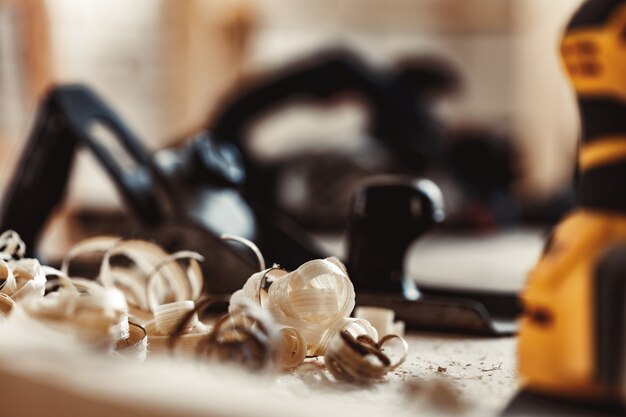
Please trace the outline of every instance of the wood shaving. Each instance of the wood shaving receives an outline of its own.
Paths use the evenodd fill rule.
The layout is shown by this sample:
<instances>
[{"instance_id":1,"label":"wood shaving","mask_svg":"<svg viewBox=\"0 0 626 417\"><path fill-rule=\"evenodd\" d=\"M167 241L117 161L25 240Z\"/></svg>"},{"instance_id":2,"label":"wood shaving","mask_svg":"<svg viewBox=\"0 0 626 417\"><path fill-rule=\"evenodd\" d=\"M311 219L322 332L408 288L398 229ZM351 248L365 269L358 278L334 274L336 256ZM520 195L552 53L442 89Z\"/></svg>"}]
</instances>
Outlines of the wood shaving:
<instances>
[{"instance_id":1,"label":"wood shaving","mask_svg":"<svg viewBox=\"0 0 626 417\"><path fill-rule=\"evenodd\" d=\"M111 348L120 341L129 337L128 310L124 296L119 290L112 288L105 288L97 283L85 280L69 278L61 272L46 267L46 272L50 275L56 275L59 282L59 289L40 298L30 297L21 304L30 316L47 323L50 327L54 327L61 331L74 334L75 338L82 343L96 347Z\"/></svg>"},{"instance_id":2,"label":"wood shaving","mask_svg":"<svg viewBox=\"0 0 626 417\"><path fill-rule=\"evenodd\" d=\"M193 347L197 356L242 365L252 370L260 370L280 367L282 362L281 347L282 335L270 315L253 302L244 302L236 308L218 318L214 325L198 338ZM198 315L214 303L221 300L208 298L202 301L192 310L188 311L180 321L169 337L168 346L171 351L184 340L184 335L191 335L185 329L193 327Z\"/></svg>"},{"instance_id":3,"label":"wood shaving","mask_svg":"<svg viewBox=\"0 0 626 417\"><path fill-rule=\"evenodd\" d=\"M0 310L3 318L8 317L18 301L31 298L40 299L45 294L46 280L44 269L36 259L24 258L25 250L25 245L16 232L10 230L0 234L0 279L2 282L0 285Z\"/></svg>"},{"instance_id":4,"label":"wood shaving","mask_svg":"<svg viewBox=\"0 0 626 417\"><path fill-rule=\"evenodd\" d=\"M354 288L348 277L344 265L334 257L326 259L309 261L294 271L275 278L269 287L266 298L259 294L263 291L261 283L265 278L267 270L254 274L239 291L235 292L231 298L231 308L235 309L245 300L256 302L261 299L261 307L271 313L274 320L283 326L290 327L301 333L307 342L307 355L312 356L323 355L331 337L343 327L354 307Z\"/></svg>"},{"instance_id":5,"label":"wood shaving","mask_svg":"<svg viewBox=\"0 0 626 417\"><path fill-rule=\"evenodd\" d=\"M15 305L15 302L6 294L0 293L0 316L3 319L9 315L13 309Z\"/></svg>"},{"instance_id":6,"label":"wood shaving","mask_svg":"<svg viewBox=\"0 0 626 417\"><path fill-rule=\"evenodd\" d=\"M4 231L0 236L0 257L3 259L18 259L24 257L26 248L24 243L21 239L18 233L12 230Z\"/></svg>"},{"instance_id":7,"label":"wood shaving","mask_svg":"<svg viewBox=\"0 0 626 417\"><path fill-rule=\"evenodd\" d=\"M501 369L502 365L502 363L501 363L497 366L495 366L491 368L485 369L481 369L481 372L491 372L496 371Z\"/></svg>"},{"instance_id":8,"label":"wood shaving","mask_svg":"<svg viewBox=\"0 0 626 417\"><path fill-rule=\"evenodd\" d=\"M31 296L38 297L42 297L45 291L46 278L39 263L36 259L17 259L9 258L0 260L0 279L4 279L0 293L6 294L15 301ZM1 255L6 255L6 252Z\"/></svg>"},{"instance_id":9,"label":"wood shaving","mask_svg":"<svg viewBox=\"0 0 626 417\"><path fill-rule=\"evenodd\" d=\"M114 350L123 357L127 358L136 359L142 361L146 359L148 351L147 347L148 345L148 340L147 333L144 327L129 320L129 334L128 338L118 341Z\"/></svg>"},{"instance_id":10,"label":"wood shaving","mask_svg":"<svg viewBox=\"0 0 626 417\"><path fill-rule=\"evenodd\" d=\"M69 251L59 270L40 265L36 259L22 259L26 249L16 233L6 232L0 236L0 310L4 318L20 303L29 315L65 333L73 333L81 343L104 349L122 357L142 360L154 352L176 352L224 362L234 362L253 370L275 369L303 371L305 358L323 356L326 368L336 380L357 384L366 384L378 381L405 361L408 349L406 341L398 335L385 335L379 341L379 333L367 319L350 317L355 304L355 292L345 267L337 258L312 260L290 273L277 267L267 268L260 252L252 242L235 236L222 236L226 240L236 241L248 246L257 257L260 269L230 298L229 313L219 317L212 327L200 321L201 314L214 303L226 301L215 298L200 299L204 281L199 264L204 259L195 252L183 251L172 254L149 242L108 237L93 238L78 244ZM69 276L72 260L89 253L101 255L99 274L95 280ZM317 381L330 381L320 365L316 365ZM385 321L382 334L394 330L393 317Z\"/></svg>"},{"instance_id":11,"label":"wood shaving","mask_svg":"<svg viewBox=\"0 0 626 417\"><path fill-rule=\"evenodd\" d=\"M307 351L307 342L303 334L292 327L280 327L280 357L279 362L281 367L286 370L295 368L302 364L306 357Z\"/></svg>"},{"instance_id":12,"label":"wood shaving","mask_svg":"<svg viewBox=\"0 0 626 417\"><path fill-rule=\"evenodd\" d=\"M100 252L103 256L97 280L108 288L115 288L122 291L129 305L130 312L137 321L137 325L141 325L145 328L149 352L167 352L171 333L186 314L195 309L195 302L201 297L204 281L199 264L204 258L198 254L190 251L182 251L171 254L166 253L162 248L150 242L138 240L125 240L115 237L102 237L89 239L78 244L69 251L63 262L62 271L68 271L72 259L90 252ZM210 331L210 327L203 324L196 317L179 336L181 340L177 347L181 353L193 353L202 338ZM115 265L113 259L120 256L129 260L131 264ZM188 262L186 267L182 266L182 261Z\"/></svg>"},{"instance_id":13,"label":"wood shaving","mask_svg":"<svg viewBox=\"0 0 626 417\"><path fill-rule=\"evenodd\" d=\"M228 234L222 234L220 239L227 241L235 241L241 243L252 251L256 257L259 265L259 270L264 270L266 269L264 257L258 248L254 243L249 240L242 237L237 236Z\"/></svg>"},{"instance_id":14,"label":"wood shaving","mask_svg":"<svg viewBox=\"0 0 626 417\"><path fill-rule=\"evenodd\" d=\"M97 237L79 243L68 252L59 271L39 264L37 260L18 258L25 253L25 248L17 233L10 231L0 235L0 278L4 279L0 292L0 303L3 317L11 311L15 302L25 299L23 306L28 314L65 333L73 333L80 342L95 346L101 346L124 357L132 357L141 360L146 357L149 343L152 351L165 350L169 335L183 315L195 307L194 303L202 293L203 279L199 263L203 258L195 252L184 251L168 254L155 244L138 240L124 240L117 237ZM99 253L102 257L99 274L95 281L68 275L72 260L88 253ZM211 329L196 320L184 332L181 345L194 349L202 336ZM118 266L112 261L116 257L123 257L130 261ZM129 321L129 314L135 316L134 321ZM45 275L55 277L48 282ZM43 296L47 286L49 293ZM185 268L182 261L188 263Z\"/></svg>"},{"instance_id":15,"label":"wood shaving","mask_svg":"<svg viewBox=\"0 0 626 417\"><path fill-rule=\"evenodd\" d=\"M368 307L362 306L356 308L354 312L354 317L364 319L370 322L377 331L380 337L388 335L392 335L404 336L405 324L403 321L394 322L395 316L394 310L377 307Z\"/></svg>"},{"instance_id":16,"label":"wood shaving","mask_svg":"<svg viewBox=\"0 0 626 417\"><path fill-rule=\"evenodd\" d=\"M408 345L400 336L386 336L378 342L367 335L354 336L346 329L335 336L325 356L326 366L336 379L357 384L367 384L378 381L384 377L388 372L392 371L405 361L408 353ZM399 342L400 350L396 354L396 358L392 359L385 350L386 345L392 342Z\"/></svg>"},{"instance_id":17,"label":"wood shaving","mask_svg":"<svg viewBox=\"0 0 626 417\"><path fill-rule=\"evenodd\" d=\"M379 333L366 319L348 317L355 306L355 292L345 267L336 257L307 262L294 271L288 272L275 267L263 270L251 276L241 289L231 296L230 311L235 311L250 302L269 312L280 327L282 338L281 364L284 369L294 368L303 363L305 356L324 356L327 368L337 380L358 384L365 384L380 380L384 375L398 367L406 358L408 347L405 340L396 335L385 336L379 341ZM391 332L394 327L392 316L385 330ZM389 352L392 344L397 352Z\"/></svg>"}]
</instances>

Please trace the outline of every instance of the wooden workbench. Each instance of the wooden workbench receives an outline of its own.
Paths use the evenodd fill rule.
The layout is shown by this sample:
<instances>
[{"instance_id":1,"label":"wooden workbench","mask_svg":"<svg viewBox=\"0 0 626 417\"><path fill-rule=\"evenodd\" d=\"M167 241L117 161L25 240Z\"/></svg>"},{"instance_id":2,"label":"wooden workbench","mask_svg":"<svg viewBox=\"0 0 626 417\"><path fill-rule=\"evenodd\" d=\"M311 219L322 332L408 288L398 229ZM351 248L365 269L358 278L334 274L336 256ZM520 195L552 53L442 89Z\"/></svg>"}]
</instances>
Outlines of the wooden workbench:
<instances>
[{"instance_id":1,"label":"wooden workbench","mask_svg":"<svg viewBox=\"0 0 626 417\"><path fill-rule=\"evenodd\" d=\"M143 363L116 358L80 349L74 345L63 344L40 329L25 332L10 323L0 328L0 400L2 415L21 416L137 416L141 415L166 416L285 416L314 417L339 415L343 417L385 415L403 416L416 415L497 415L515 392L517 385L515 373L515 338L487 339L415 334L408 335L410 354L405 364L389 375L386 381L367 387L357 387L313 381L296 374L270 375L250 374L239 369L204 363L195 363L174 358L153 356Z\"/></svg>"}]
</instances>

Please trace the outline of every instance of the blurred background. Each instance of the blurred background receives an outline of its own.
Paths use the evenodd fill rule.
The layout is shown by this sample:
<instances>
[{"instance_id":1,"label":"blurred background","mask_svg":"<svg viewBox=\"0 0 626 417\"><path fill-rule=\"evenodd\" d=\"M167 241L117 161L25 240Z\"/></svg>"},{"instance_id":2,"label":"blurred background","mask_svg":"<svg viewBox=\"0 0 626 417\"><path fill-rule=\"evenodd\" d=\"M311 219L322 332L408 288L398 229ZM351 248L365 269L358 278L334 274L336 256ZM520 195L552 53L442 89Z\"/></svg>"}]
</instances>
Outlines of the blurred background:
<instances>
[{"instance_id":1,"label":"blurred background","mask_svg":"<svg viewBox=\"0 0 626 417\"><path fill-rule=\"evenodd\" d=\"M108 0L0 0L0 136L1 184L8 182L40 99L52 83L85 82L114 107L152 151L172 145L205 127L224 102L254 81L303 58L315 61L316 53L338 47L353 54L376 71L395 71L410 62L422 64L422 75L435 75L439 88L428 101L429 110L442 128L455 173L476 172L476 167L465 164L465 155L492 153L481 165L507 161L502 174L487 171L486 176L502 175L508 197L533 210L537 207L565 205L572 178L579 128L574 99L558 63L558 39L565 21L581 0L346 0ZM261 159L272 160L299 147L345 150L361 140L368 115L357 101L343 100L322 105L301 102L259 119L251 134L251 146ZM58 215L46 236L48 242L73 242L80 233L67 226L67 213L90 207L101 211L121 204L112 185L88 154L81 154L74 171L64 215ZM454 200L455 191L446 192L444 185L452 181L435 168L431 175L439 179L448 199ZM48 252L62 251L63 245L49 244ZM487 152L471 142L488 143Z\"/></svg>"}]
</instances>

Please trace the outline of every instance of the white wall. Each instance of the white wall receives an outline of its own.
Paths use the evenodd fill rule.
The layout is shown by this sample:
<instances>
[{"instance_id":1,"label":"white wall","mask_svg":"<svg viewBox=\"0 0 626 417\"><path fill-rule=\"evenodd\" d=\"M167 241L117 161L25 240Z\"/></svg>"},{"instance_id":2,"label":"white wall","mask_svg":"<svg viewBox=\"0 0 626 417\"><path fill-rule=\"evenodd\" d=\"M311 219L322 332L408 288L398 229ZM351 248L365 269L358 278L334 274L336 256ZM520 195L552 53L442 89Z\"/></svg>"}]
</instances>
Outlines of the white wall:
<instances>
[{"instance_id":1,"label":"white wall","mask_svg":"<svg viewBox=\"0 0 626 417\"><path fill-rule=\"evenodd\" d=\"M515 131L519 136L528 168L524 188L524 192L542 195L550 192L556 185L571 178L576 157L576 152L580 126L574 95L560 64L559 43L564 27L581 0L562 0L556 1L534 0L517 0L519 4L517 17L520 33L516 42L514 69L514 113Z\"/></svg>"}]
</instances>

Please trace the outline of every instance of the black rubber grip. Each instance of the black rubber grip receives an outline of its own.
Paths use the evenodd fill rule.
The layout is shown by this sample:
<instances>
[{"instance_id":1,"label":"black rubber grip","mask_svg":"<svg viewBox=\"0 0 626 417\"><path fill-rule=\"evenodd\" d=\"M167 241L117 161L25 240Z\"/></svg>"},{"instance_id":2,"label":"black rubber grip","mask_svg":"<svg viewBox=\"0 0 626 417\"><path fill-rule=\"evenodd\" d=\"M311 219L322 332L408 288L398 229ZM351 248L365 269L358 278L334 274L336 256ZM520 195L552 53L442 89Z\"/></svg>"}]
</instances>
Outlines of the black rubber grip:
<instances>
[{"instance_id":1,"label":"black rubber grip","mask_svg":"<svg viewBox=\"0 0 626 417\"><path fill-rule=\"evenodd\" d=\"M611 385L619 384L623 368L625 339L624 330L626 307L624 300L626 296L626 246L622 245L613 248L606 253L597 264L594 276L595 330L595 351L596 373L597 378L603 383Z\"/></svg>"},{"instance_id":2,"label":"black rubber grip","mask_svg":"<svg viewBox=\"0 0 626 417\"><path fill-rule=\"evenodd\" d=\"M580 179L578 197L579 206L583 208L602 210L626 213L626 161L618 161L618 162L588 170L583 173Z\"/></svg>"},{"instance_id":3,"label":"black rubber grip","mask_svg":"<svg viewBox=\"0 0 626 417\"><path fill-rule=\"evenodd\" d=\"M605 98L592 99L588 98L583 98L579 100L579 105L583 126L583 143L588 143L609 137L622 136L626 137L626 102L615 99Z\"/></svg>"}]
</instances>

